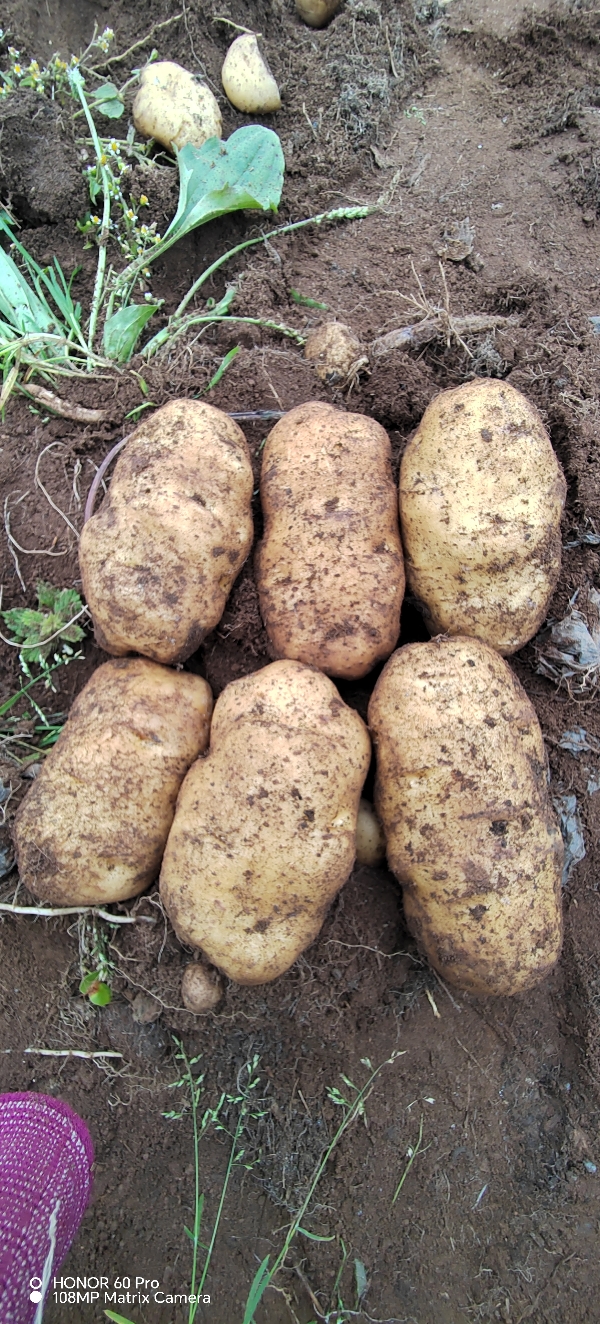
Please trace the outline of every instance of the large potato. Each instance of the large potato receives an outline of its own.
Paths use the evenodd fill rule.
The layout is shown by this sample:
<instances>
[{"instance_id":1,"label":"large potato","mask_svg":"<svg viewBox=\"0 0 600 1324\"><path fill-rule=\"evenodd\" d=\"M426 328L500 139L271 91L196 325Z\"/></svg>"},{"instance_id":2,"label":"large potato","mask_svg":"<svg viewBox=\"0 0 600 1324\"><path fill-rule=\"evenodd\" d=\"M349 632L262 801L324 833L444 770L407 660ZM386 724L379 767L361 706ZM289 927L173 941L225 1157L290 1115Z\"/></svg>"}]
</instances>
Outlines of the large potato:
<instances>
[{"instance_id":1,"label":"large potato","mask_svg":"<svg viewBox=\"0 0 600 1324\"><path fill-rule=\"evenodd\" d=\"M248 448L241 429L223 412L201 402L182 399L163 406L134 432L119 458L107 497L96 514L84 525L80 545L80 562L83 585L100 647L117 656L135 651L167 665L186 660L220 619L232 584L249 552L253 535L251 504L253 481Z\"/></svg>"},{"instance_id":2,"label":"large potato","mask_svg":"<svg viewBox=\"0 0 600 1324\"><path fill-rule=\"evenodd\" d=\"M260 485L266 527L256 560L261 612L275 655L304 661L338 678L362 677L390 654L397 641L404 588L403 560L397 520L396 492L391 471L389 439L381 425L366 416L342 412L327 404L313 402L293 408L270 432L264 450Z\"/></svg>"},{"instance_id":3,"label":"large potato","mask_svg":"<svg viewBox=\"0 0 600 1324\"><path fill-rule=\"evenodd\" d=\"M429 961L450 984L480 994L514 994L534 986L553 968L560 951L562 932L560 895L564 847L548 794L544 745L535 711L505 660L480 640L462 637L410 645L395 653L382 672L370 702L369 721L377 753L376 807L385 829L388 861L403 885L406 921Z\"/></svg>"},{"instance_id":4,"label":"large potato","mask_svg":"<svg viewBox=\"0 0 600 1324\"><path fill-rule=\"evenodd\" d=\"M14 835L21 880L41 900L57 904L106 904L138 895L157 877L180 786L190 764L208 745L213 696L206 680L188 673L172 671L140 658L109 661L98 668L73 705L65 728L16 814Z\"/></svg>"},{"instance_id":5,"label":"large potato","mask_svg":"<svg viewBox=\"0 0 600 1324\"><path fill-rule=\"evenodd\" d=\"M230 684L215 703L209 756L194 763L182 786L162 866L160 889L169 916L182 942L201 947L211 961L240 984L256 984L274 979L286 970L319 933L328 907L353 869L355 838L360 793L370 762L370 740L360 716L344 704L332 682L319 672L293 661L280 661Z\"/></svg>"},{"instance_id":6,"label":"large potato","mask_svg":"<svg viewBox=\"0 0 600 1324\"><path fill-rule=\"evenodd\" d=\"M180 149L189 143L198 149L211 137L221 138L222 120L218 103L209 88L199 83L191 73L178 64L168 61L160 61L146 66L141 75L139 88L133 103L132 114L135 127L139 132L156 140L168 149Z\"/></svg>"},{"instance_id":7,"label":"large potato","mask_svg":"<svg viewBox=\"0 0 600 1324\"><path fill-rule=\"evenodd\" d=\"M521 647L539 630L559 575L561 554L560 522L566 494L565 480L537 410L522 394L503 381L480 379L442 393L429 405L403 456L400 475L400 511L408 586L422 603L429 632L475 635L507 656Z\"/></svg>"}]
</instances>

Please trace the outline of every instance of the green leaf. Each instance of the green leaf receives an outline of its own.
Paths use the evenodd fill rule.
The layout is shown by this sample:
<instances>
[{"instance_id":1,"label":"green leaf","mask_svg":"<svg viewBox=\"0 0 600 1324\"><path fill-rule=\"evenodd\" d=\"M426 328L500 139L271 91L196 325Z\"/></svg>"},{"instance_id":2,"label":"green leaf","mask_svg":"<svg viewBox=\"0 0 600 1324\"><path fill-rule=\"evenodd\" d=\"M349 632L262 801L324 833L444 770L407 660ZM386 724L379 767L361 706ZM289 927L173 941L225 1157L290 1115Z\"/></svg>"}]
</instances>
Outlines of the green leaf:
<instances>
[{"instance_id":1,"label":"green leaf","mask_svg":"<svg viewBox=\"0 0 600 1324\"><path fill-rule=\"evenodd\" d=\"M86 974L80 983L79 988L80 993L87 996L94 1005L101 1006L108 1005L111 1001L112 996L111 991L107 984L103 982L98 971Z\"/></svg>"},{"instance_id":2,"label":"green leaf","mask_svg":"<svg viewBox=\"0 0 600 1324\"><path fill-rule=\"evenodd\" d=\"M112 98L102 102L94 101L94 109L107 118L114 119L120 118L124 112L124 103L118 98Z\"/></svg>"},{"instance_id":3,"label":"green leaf","mask_svg":"<svg viewBox=\"0 0 600 1324\"><path fill-rule=\"evenodd\" d=\"M357 1301L359 1306L367 1290L368 1286L368 1280L366 1270L363 1262L356 1258L354 1259Z\"/></svg>"},{"instance_id":4,"label":"green leaf","mask_svg":"<svg viewBox=\"0 0 600 1324\"><path fill-rule=\"evenodd\" d=\"M235 131L226 142L211 137L200 149L187 144L177 154L180 177L180 194L177 212L164 237L170 244L200 224L240 209L276 210L281 196L285 163L279 137L271 130L259 125L250 125Z\"/></svg>"},{"instance_id":5,"label":"green leaf","mask_svg":"<svg viewBox=\"0 0 600 1324\"><path fill-rule=\"evenodd\" d=\"M93 109L105 116L109 118L118 118L124 113L124 104L118 89L115 84L111 82L107 82L98 87L94 90L92 102Z\"/></svg>"},{"instance_id":6,"label":"green leaf","mask_svg":"<svg viewBox=\"0 0 600 1324\"><path fill-rule=\"evenodd\" d=\"M299 1226L297 1230L298 1233L315 1242L330 1242L335 1240L335 1235L325 1236L313 1233Z\"/></svg>"},{"instance_id":7,"label":"green leaf","mask_svg":"<svg viewBox=\"0 0 600 1324\"><path fill-rule=\"evenodd\" d=\"M160 305L153 303L146 303L142 305L132 305L122 309L107 319L104 327L103 344L105 354L111 359L120 363L125 363L130 359L140 334L152 316L157 310Z\"/></svg>"},{"instance_id":8,"label":"green leaf","mask_svg":"<svg viewBox=\"0 0 600 1324\"><path fill-rule=\"evenodd\" d=\"M243 1320L243 1324L254 1324L254 1316L259 1304L271 1278L271 1274L269 1268L269 1256L267 1256L260 1265L252 1282L246 1304Z\"/></svg>"},{"instance_id":9,"label":"green leaf","mask_svg":"<svg viewBox=\"0 0 600 1324\"><path fill-rule=\"evenodd\" d=\"M223 376L232 362L239 352L240 347L235 345L224 357L215 373L208 384L204 389L206 393L216 386Z\"/></svg>"},{"instance_id":10,"label":"green leaf","mask_svg":"<svg viewBox=\"0 0 600 1324\"><path fill-rule=\"evenodd\" d=\"M298 305L320 310L327 310L328 306L324 303L315 300L309 297L303 295L298 291L293 288L290 288L289 293L294 303Z\"/></svg>"}]
</instances>

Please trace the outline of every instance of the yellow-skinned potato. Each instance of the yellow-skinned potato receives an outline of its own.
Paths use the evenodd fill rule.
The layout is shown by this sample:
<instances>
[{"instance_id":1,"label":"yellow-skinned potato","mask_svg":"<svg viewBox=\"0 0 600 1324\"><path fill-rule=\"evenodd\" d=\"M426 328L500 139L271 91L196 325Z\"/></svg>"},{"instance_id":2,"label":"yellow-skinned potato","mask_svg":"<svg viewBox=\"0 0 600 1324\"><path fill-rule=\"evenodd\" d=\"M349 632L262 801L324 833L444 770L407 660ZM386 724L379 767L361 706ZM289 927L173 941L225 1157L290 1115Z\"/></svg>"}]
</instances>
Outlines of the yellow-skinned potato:
<instances>
[{"instance_id":1,"label":"yellow-skinned potato","mask_svg":"<svg viewBox=\"0 0 600 1324\"><path fill-rule=\"evenodd\" d=\"M441 394L432 401L403 455L400 476L400 512L408 586L422 603L429 632L476 635L505 655L513 653L534 636L543 621L559 575L561 554L560 522L566 494L565 479L537 410L522 394L503 381L482 378Z\"/></svg>"},{"instance_id":2,"label":"yellow-skinned potato","mask_svg":"<svg viewBox=\"0 0 600 1324\"><path fill-rule=\"evenodd\" d=\"M215 704L209 755L194 764L183 783L162 866L160 888L165 907L181 941L203 949L209 960L240 984L260 984L281 975L318 935L330 903L346 881L354 863L356 826L360 794L370 761L370 741L363 720L343 703L332 682L319 672L293 661L280 661L228 685Z\"/></svg>"},{"instance_id":3,"label":"yellow-skinned potato","mask_svg":"<svg viewBox=\"0 0 600 1324\"><path fill-rule=\"evenodd\" d=\"M157 877L181 782L194 759L207 748L213 697L206 681L196 675L167 669L141 658L111 660L98 668L74 703L64 729L20 807L15 820L14 836L21 881L41 900L58 905L101 905L126 899L140 893Z\"/></svg>"},{"instance_id":4,"label":"yellow-skinned potato","mask_svg":"<svg viewBox=\"0 0 600 1324\"><path fill-rule=\"evenodd\" d=\"M221 138L222 120L218 103L209 88L197 82L191 73L170 60L149 64L142 72L139 87L133 105L132 114L135 127L141 134L155 139L169 150L190 144L199 148L211 137Z\"/></svg>"},{"instance_id":5,"label":"yellow-skinned potato","mask_svg":"<svg viewBox=\"0 0 600 1324\"><path fill-rule=\"evenodd\" d=\"M397 642L404 587L403 559L398 527L396 489L392 478L390 440L381 425L366 416L342 412L327 404L313 402L293 408L271 431L264 447L261 478L261 495L265 524L263 540L257 551L256 564L261 612L275 656L294 658L341 678L360 678L389 655Z\"/></svg>"},{"instance_id":6,"label":"yellow-skinned potato","mask_svg":"<svg viewBox=\"0 0 600 1324\"><path fill-rule=\"evenodd\" d=\"M506 662L492 649L474 638L458 637L410 645L396 652L384 668L370 700L369 723L377 754L376 807L386 835L388 862L402 884L407 923L430 964L453 986L482 995L511 995L531 988L548 974L559 957L562 934L560 894L564 847L549 797L543 739L534 708Z\"/></svg>"},{"instance_id":7,"label":"yellow-skinned potato","mask_svg":"<svg viewBox=\"0 0 600 1324\"><path fill-rule=\"evenodd\" d=\"M273 113L281 107L280 93L276 82L260 49L256 35L252 33L244 33L235 39L229 49L222 67L222 82L224 90L229 100L235 108L245 113L254 114Z\"/></svg>"},{"instance_id":8,"label":"yellow-skinned potato","mask_svg":"<svg viewBox=\"0 0 600 1324\"><path fill-rule=\"evenodd\" d=\"M323 28L340 8L341 0L295 0L296 11L306 24L314 28Z\"/></svg>"},{"instance_id":9,"label":"yellow-skinned potato","mask_svg":"<svg viewBox=\"0 0 600 1324\"><path fill-rule=\"evenodd\" d=\"M253 534L251 507L253 480L247 443L237 424L221 411L195 400L175 400L159 409L133 433L118 460L108 494L98 512L84 525L80 545L80 565L84 590L100 647L117 656L135 651L167 665L185 661L220 620L234 580L250 550Z\"/></svg>"},{"instance_id":10,"label":"yellow-skinned potato","mask_svg":"<svg viewBox=\"0 0 600 1324\"><path fill-rule=\"evenodd\" d=\"M361 798L357 821L356 844L356 864L374 867L385 863L386 855L385 839L381 825L372 804L365 799Z\"/></svg>"}]
</instances>

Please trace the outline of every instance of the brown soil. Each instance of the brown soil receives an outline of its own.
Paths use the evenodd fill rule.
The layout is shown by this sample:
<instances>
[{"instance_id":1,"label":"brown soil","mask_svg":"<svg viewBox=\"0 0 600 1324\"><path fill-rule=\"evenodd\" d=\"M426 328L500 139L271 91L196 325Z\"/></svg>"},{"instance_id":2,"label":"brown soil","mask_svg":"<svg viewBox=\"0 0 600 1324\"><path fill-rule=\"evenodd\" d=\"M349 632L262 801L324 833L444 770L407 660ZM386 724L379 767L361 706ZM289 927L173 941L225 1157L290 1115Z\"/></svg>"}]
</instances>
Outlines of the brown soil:
<instances>
[{"instance_id":1,"label":"brown soil","mask_svg":"<svg viewBox=\"0 0 600 1324\"><path fill-rule=\"evenodd\" d=\"M97 1157L94 1198L62 1273L158 1278L166 1291L183 1293L189 1280L193 1177L190 1118L165 1119L181 1100L172 1035L202 1057L205 1107L235 1089L238 1072L258 1053L261 1096L244 1138L248 1168L235 1167L199 1320L237 1324L259 1260L276 1253L315 1163L340 1118L325 1087L364 1079L364 1057L378 1064L398 1048L405 1054L383 1070L361 1119L345 1137L320 1185L307 1226L334 1241L296 1240L283 1272L257 1312L259 1324L315 1319L308 1283L326 1317L344 1242L349 1258L340 1284L346 1306L353 1306L352 1260L362 1260L370 1282L362 1317L428 1324L492 1320L580 1324L598 1319L600 1001L599 796L586 791L599 759L571 756L556 745L564 731L580 725L600 738L597 703L575 701L535 673L535 654L529 646L512 663L536 707L548 744L554 791L576 793L588 851L565 890L566 940L559 969L536 993L496 1002L449 996L422 964L403 927L399 888L385 871L356 870L331 912L319 941L274 985L249 990L230 985L218 1011L199 1019L180 1009L180 977L188 960L151 896L139 908L154 921L118 930L113 953L118 972L112 1006L97 1011L80 998L77 932L68 922L7 918L0 925L2 1018L0 1088L51 1091L71 1102L91 1126ZM417 294L416 271L432 304L443 302L437 250L467 216L476 235L472 255L444 265L452 312L510 314L512 325L459 346L438 340L415 352L393 351L346 396L320 384L298 347L260 329L222 330L143 370L154 404L201 391L227 348L242 349L209 400L227 410L279 410L316 397L372 415L390 431L396 460L433 394L478 373L504 376L540 407L569 481L565 543L598 520L600 492L598 345L589 318L600 313L597 217L600 213L599 12L590 0L525 7L521 1L350 0L329 29L318 33L299 25L290 0L229 0L220 13L261 31L284 104L273 120L288 160L281 220L356 201L386 200L367 220L300 233L233 263L226 276L244 271L239 308L250 315L286 321L304 331L323 315L293 304L290 288L325 304L366 341L413 320L405 295ZM2 536L3 606L33 604L37 578L78 587L76 539L33 481L36 458L47 492L78 527L93 468L125 429L124 416L144 399L132 372L116 379L64 384L69 399L109 410L106 424L83 426L43 414L13 397L0 426L0 501L9 500L12 532L22 547L59 550L61 557L18 553L25 594ZM184 13L111 73L123 78L150 49L205 72L216 90L229 32L206 3L115 0L36 4L6 0L3 24L26 58L82 49L97 24L115 28L115 51L124 51L154 24ZM249 561L219 626L190 663L215 689L270 660ZM89 302L95 253L83 251L67 202L61 214L20 201L16 184L12 201L26 246L43 262L56 255L68 272L80 264L73 290ZM153 282L169 313L207 261L258 228L250 215L206 227L172 249ZM600 581L599 550L585 545L567 550L550 615L559 617L577 588ZM200 1149L206 1228L213 1222L227 1160L227 1136L212 1132ZM57 674L57 693L42 696L46 712L64 713L103 656L88 638L84 657ZM124 1054L116 1074L87 1061L25 1055L27 1047L112 1048ZM143 176L154 216L162 226L177 197L171 175ZM126 1317L152 1324L178 1324L188 1317L183 1307L121 1306ZM49 1306L47 1324L100 1320L99 1306ZM423 1117L423 1143L395 1205L391 1201ZM374 678L339 689L363 715ZM411 603L404 608L402 643L427 635ZM19 675L15 654L6 649L0 699L13 692ZM0 771L13 788L7 820L28 783L5 761ZM21 179L11 142L1 139L3 179ZM256 461L269 424L244 425ZM148 1006L139 993L159 998L162 1015L143 1024ZM226 135L243 122L221 98Z\"/></svg>"}]
</instances>

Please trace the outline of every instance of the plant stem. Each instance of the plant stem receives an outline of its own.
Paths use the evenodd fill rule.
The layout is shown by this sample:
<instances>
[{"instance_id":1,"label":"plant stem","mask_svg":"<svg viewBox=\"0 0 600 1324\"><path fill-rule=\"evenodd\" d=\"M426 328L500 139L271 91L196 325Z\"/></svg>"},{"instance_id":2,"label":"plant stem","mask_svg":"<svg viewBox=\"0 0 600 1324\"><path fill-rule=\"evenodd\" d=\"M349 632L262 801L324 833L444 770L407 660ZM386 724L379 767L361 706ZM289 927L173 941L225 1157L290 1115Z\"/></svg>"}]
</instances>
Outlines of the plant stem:
<instances>
[{"instance_id":1,"label":"plant stem","mask_svg":"<svg viewBox=\"0 0 600 1324\"><path fill-rule=\"evenodd\" d=\"M405 1168L392 1200L392 1205L395 1203L400 1193L414 1161L418 1154L422 1152L421 1145L423 1134L423 1115L421 1115L420 1122L419 1134L415 1148L411 1152Z\"/></svg>"},{"instance_id":2,"label":"plant stem","mask_svg":"<svg viewBox=\"0 0 600 1324\"><path fill-rule=\"evenodd\" d=\"M191 300L204 283L226 262L231 258L248 248L280 236L293 232L310 224L320 225L325 222L341 219L357 219L368 215L372 208L366 207L336 209L278 227L267 233L242 242L224 254L206 269L190 288L173 315L173 321L179 318Z\"/></svg>"},{"instance_id":3,"label":"plant stem","mask_svg":"<svg viewBox=\"0 0 600 1324\"><path fill-rule=\"evenodd\" d=\"M306 1195L302 1204L291 1224L282 1247L271 1269L266 1272L267 1261L263 1262L255 1277L255 1283L262 1271L260 1287L253 1293L254 1283L251 1287L242 1324L254 1324L256 1310L265 1291L283 1265L291 1245L298 1231L331 1155L349 1127L360 1113L376 1079L385 1066L392 1064L403 1053L394 1051L389 1059L380 1064L371 1074L365 1084L357 1094L316 1167Z\"/></svg>"},{"instance_id":4,"label":"plant stem","mask_svg":"<svg viewBox=\"0 0 600 1324\"><path fill-rule=\"evenodd\" d=\"M111 204L108 173L102 162L102 149L94 121L89 108L83 88L83 80L80 71L76 69L69 73L70 80L75 89L83 107L97 157L97 164L100 170L103 192L103 208L102 225L98 241L99 250L95 283L89 321L87 346L89 356L92 352L99 312L103 294L108 242ZM88 370L93 371L91 358L88 363Z\"/></svg>"},{"instance_id":5,"label":"plant stem","mask_svg":"<svg viewBox=\"0 0 600 1324\"><path fill-rule=\"evenodd\" d=\"M147 357L152 357L162 345L177 338L195 325L208 325L227 322L250 324L277 331L301 345L305 344L305 337L293 328L267 319L230 315L216 316L209 314L191 314L178 325L165 327L159 332L144 346L142 353Z\"/></svg>"}]
</instances>

